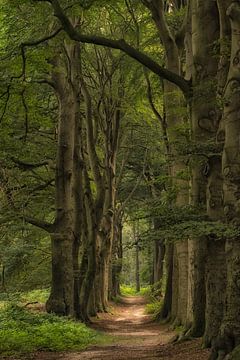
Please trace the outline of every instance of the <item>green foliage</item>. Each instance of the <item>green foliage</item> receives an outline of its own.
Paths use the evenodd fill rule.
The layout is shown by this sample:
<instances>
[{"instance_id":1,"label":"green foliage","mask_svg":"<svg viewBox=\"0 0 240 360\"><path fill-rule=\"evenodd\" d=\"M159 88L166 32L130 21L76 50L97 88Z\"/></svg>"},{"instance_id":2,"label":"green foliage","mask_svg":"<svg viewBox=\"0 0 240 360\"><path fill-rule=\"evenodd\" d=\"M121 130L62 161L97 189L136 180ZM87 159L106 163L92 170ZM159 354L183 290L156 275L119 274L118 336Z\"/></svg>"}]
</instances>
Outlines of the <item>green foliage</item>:
<instances>
[{"instance_id":1,"label":"green foliage","mask_svg":"<svg viewBox=\"0 0 240 360\"><path fill-rule=\"evenodd\" d=\"M155 300L150 303L146 304L145 310L146 314L151 314L155 316L160 313L162 306L162 301L159 301Z\"/></svg>"},{"instance_id":2,"label":"green foliage","mask_svg":"<svg viewBox=\"0 0 240 360\"><path fill-rule=\"evenodd\" d=\"M122 284L124 285L119 286L121 287L120 288L121 295L127 296L131 296L140 295L145 296L149 291L149 287L142 287L138 293L135 288L131 286Z\"/></svg>"},{"instance_id":3,"label":"green foliage","mask_svg":"<svg viewBox=\"0 0 240 360\"><path fill-rule=\"evenodd\" d=\"M127 285L121 285L120 287L120 291L122 295L127 296L135 296L137 293L135 288L131 286Z\"/></svg>"},{"instance_id":4,"label":"green foliage","mask_svg":"<svg viewBox=\"0 0 240 360\"><path fill-rule=\"evenodd\" d=\"M227 239L232 239L240 237L240 232L238 227L220 222L221 221L198 221L190 220L186 221L180 222L176 224L172 224L170 228L167 228L164 224L163 228L156 231L152 231L148 233L148 238L155 239L163 238L167 241L176 241L188 238L189 237L196 238L203 237L207 237L211 240L218 240L229 238Z\"/></svg>"},{"instance_id":5,"label":"green foliage","mask_svg":"<svg viewBox=\"0 0 240 360\"><path fill-rule=\"evenodd\" d=\"M0 311L0 352L3 354L11 354L17 352L23 353L37 351L37 350L54 351L77 350L81 350L87 347L88 345L100 343L107 340L107 337L100 334L88 328L83 324L67 318L61 318L51 314L34 314L27 310L16 305L10 305Z\"/></svg>"},{"instance_id":6,"label":"green foliage","mask_svg":"<svg viewBox=\"0 0 240 360\"><path fill-rule=\"evenodd\" d=\"M153 314L155 317L161 311L163 299L162 296L162 283L163 282L159 281L150 286L146 295L149 302L150 303L146 304L145 312L148 314Z\"/></svg>"},{"instance_id":7,"label":"green foliage","mask_svg":"<svg viewBox=\"0 0 240 360\"><path fill-rule=\"evenodd\" d=\"M36 301L40 303L45 303L47 300L49 296L50 290L48 289L37 289L24 293L22 293L20 298L21 300L21 302L34 302Z\"/></svg>"},{"instance_id":8,"label":"green foliage","mask_svg":"<svg viewBox=\"0 0 240 360\"><path fill-rule=\"evenodd\" d=\"M3 305L5 305L9 303L15 303L21 305L21 306L26 304L27 303L36 302L41 303L45 303L49 297L50 289L35 289L30 291L24 292L1 292L0 295L0 303L1 301Z\"/></svg>"}]
</instances>

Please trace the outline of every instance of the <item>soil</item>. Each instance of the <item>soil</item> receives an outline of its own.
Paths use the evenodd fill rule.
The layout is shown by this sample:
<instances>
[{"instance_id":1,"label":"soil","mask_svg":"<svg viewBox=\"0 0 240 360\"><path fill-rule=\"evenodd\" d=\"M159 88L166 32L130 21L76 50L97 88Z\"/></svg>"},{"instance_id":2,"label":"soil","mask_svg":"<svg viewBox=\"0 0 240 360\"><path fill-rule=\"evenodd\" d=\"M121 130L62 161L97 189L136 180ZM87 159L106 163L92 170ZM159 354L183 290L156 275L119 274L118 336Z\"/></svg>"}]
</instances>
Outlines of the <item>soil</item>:
<instances>
[{"instance_id":1,"label":"soil","mask_svg":"<svg viewBox=\"0 0 240 360\"><path fill-rule=\"evenodd\" d=\"M111 335L114 339L112 345L97 346L93 346L86 350L81 352L54 353L40 352L31 355L28 359L35 360L99 360L138 360L142 359L151 360L161 359L170 360L207 360L209 356L209 350L201 348L201 339L179 343L170 343L176 334L170 329L168 325L161 325L152 321L151 316L145 314L145 299L142 297L124 297L119 304L112 304L112 308L111 313L103 314L99 314L98 318L93 320L91 327Z\"/></svg>"}]
</instances>

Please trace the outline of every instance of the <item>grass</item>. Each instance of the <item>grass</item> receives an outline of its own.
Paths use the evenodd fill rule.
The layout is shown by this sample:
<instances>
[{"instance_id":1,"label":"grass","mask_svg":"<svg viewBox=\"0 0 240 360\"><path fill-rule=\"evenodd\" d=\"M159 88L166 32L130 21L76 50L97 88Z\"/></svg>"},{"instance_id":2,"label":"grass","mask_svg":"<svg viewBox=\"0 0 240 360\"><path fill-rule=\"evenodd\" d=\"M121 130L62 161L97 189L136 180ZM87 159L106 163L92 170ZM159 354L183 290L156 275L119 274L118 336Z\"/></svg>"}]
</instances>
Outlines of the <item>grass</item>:
<instances>
[{"instance_id":1,"label":"grass","mask_svg":"<svg viewBox=\"0 0 240 360\"><path fill-rule=\"evenodd\" d=\"M103 344L111 339L107 336L88 328L87 326L79 322L76 322L68 318L60 317L52 314L40 313L35 314L26 309L15 304L10 304L0 310L0 353L4 355L11 355L17 353L27 353L41 350L50 351L74 351L81 350L92 344Z\"/></svg>"},{"instance_id":2,"label":"grass","mask_svg":"<svg viewBox=\"0 0 240 360\"><path fill-rule=\"evenodd\" d=\"M139 295L146 296L148 293L150 288L148 287L142 287L138 293L135 288L129 285L121 285L120 288L121 295L128 296L134 296Z\"/></svg>"},{"instance_id":3,"label":"grass","mask_svg":"<svg viewBox=\"0 0 240 360\"><path fill-rule=\"evenodd\" d=\"M28 302L34 302L36 301L40 303L45 303L49 297L50 289L36 289L31 291L23 293L20 294L20 298L21 302L25 303Z\"/></svg>"}]
</instances>

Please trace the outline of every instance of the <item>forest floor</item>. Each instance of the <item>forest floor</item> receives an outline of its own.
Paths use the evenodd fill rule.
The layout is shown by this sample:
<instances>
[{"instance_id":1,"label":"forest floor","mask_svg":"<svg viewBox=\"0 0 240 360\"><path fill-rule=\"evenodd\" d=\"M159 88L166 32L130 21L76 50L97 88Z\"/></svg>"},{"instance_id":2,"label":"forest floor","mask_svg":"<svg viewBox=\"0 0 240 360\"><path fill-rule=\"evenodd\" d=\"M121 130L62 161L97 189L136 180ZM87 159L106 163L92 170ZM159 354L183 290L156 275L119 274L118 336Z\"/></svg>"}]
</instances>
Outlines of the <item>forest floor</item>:
<instances>
[{"instance_id":1,"label":"forest floor","mask_svg":"<svg viewBox=\"0 0 240 360\"><path fill-rule=\"evenodd\" d=\"M207 360L209 355L209 351L205 349L201 349L201 339L175 344L169 342L176 334L166 325L162 325L152 322L151 316L145 314L145 298L138 296L122 298L120 303L112 305L111 313L99 315L98 319L94 319L92 326L95 329L111 335L114 339L112 345L97 346L93 346L84 351L78 352L50 353L44 352L32 353L31 360L75 360L129 360L134 359L138 360L142 359L151 360L161 359L170 360Z\"/></svg>"}]
</instances>

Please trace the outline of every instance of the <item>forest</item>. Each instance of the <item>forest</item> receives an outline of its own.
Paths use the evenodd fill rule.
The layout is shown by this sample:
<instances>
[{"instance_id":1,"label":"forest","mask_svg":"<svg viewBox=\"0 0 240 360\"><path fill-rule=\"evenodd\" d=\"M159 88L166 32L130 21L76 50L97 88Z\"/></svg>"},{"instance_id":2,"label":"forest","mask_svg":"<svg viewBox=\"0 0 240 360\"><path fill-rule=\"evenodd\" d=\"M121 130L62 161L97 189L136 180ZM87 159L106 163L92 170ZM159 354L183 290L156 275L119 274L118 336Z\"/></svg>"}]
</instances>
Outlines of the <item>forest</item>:
<instances>
[{"instance_id":1,"label":"forest","mask_svg":"<svg viewBox=\"0 0 240 360\"><path fill-rule=\"evenodd\" d=\"M142 307L142 294L147 293L148 309L154 312L155 326L168 326L175 335L174 344L179 347L196 340L203 357L189 353L189 357L163 355L164 359L181 359L240 360L240 0L0 0L0 226L0 358L11 358L14 350L22 346L23 352L81 350L86 345L112 341L91 328L97 316L110 316L112 304L125 301L129 307L135 300ZM142 344L141 351L117 355L106 354L111 359L140 359L145 350ZM37 346L23 348L24 341L29 342L30 333ZM28 309L44 302L44 313ZM157 357L147 352L144 357L150 360ZM45 344L40 338L47 333L49 337ZM70 337L65 347L63 332ZM59 359L51 357L39 357L35 359ZM36 323L39 329L32 330L31 326ZM85 357L92 360L103 357Z\"/></svg>"}]
</instances>

